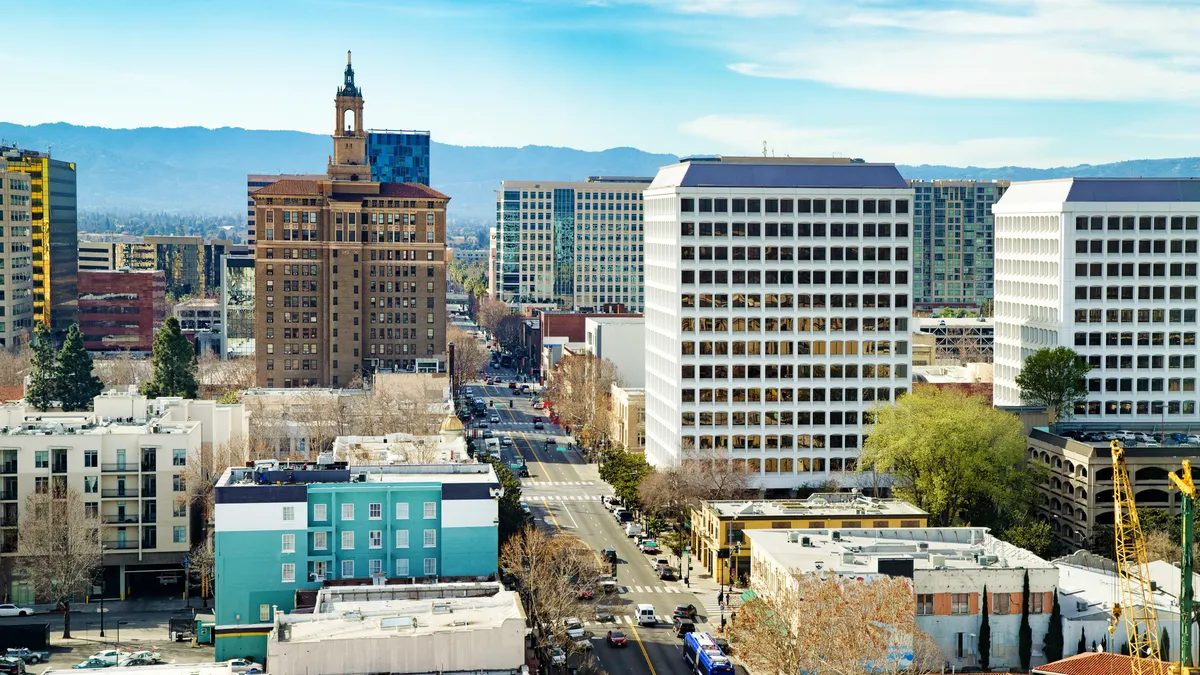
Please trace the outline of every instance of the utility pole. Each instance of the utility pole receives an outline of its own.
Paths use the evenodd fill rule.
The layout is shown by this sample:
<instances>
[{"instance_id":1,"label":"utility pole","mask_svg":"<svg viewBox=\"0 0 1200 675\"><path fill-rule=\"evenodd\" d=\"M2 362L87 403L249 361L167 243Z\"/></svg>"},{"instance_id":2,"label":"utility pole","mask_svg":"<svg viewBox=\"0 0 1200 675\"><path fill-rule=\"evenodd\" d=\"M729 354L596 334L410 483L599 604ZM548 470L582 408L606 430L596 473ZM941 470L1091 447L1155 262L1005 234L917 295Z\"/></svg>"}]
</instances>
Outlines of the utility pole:
<instances>
[{"instance_id":1,"label":"utility pole","mask_svg":"<svg viewBox=\"0 0 1200 675\"><path fill-rule=\"evenodd\" d=\"M1189 675L1193 672L1192 647L1193 597L1193 557L1192 552L1193 530L1193 519L1196 495L1196 489L1191 476L1190 461L1185 459L1178 477L1173 471L1169 476L1172 483L1179 488L1182 496L1181 509L1182 526L1181 545L1181 590L1179 599L1180 609L1180 658L1178 669L1182 675Z\"/></svg>"}]
</instances>

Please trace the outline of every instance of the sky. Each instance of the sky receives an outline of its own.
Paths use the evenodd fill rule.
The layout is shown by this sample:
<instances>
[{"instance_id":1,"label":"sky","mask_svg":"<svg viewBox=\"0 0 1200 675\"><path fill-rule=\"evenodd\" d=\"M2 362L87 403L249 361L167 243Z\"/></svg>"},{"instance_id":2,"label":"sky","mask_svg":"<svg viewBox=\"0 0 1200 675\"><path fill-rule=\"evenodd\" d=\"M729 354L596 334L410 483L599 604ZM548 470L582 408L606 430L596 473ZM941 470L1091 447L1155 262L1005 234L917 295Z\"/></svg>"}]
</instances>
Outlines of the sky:
<instances>
[{"instance_id":1,"label":"sky","mask_svg":"<svg viewBox=\"0 0 1200 675\"><path fill-rule=\"evenodd\" d=\"M333 132L333 101L349 49L364 96L367 127L427 130L442 143L499 146L548 145L593 150L624 146L671 154L763 154L799 156L847 156L906 164L1046 167L1147 158L1200 156L1200 2L1189 0L256 0L46 1L5 3L0 19L9 34L25 36L0 44L10 99L0 99L0 121L28 124L58 122L119 128L200 126ZM13 74L29 74L14 87Z\"/></svg>"}]
</instances>

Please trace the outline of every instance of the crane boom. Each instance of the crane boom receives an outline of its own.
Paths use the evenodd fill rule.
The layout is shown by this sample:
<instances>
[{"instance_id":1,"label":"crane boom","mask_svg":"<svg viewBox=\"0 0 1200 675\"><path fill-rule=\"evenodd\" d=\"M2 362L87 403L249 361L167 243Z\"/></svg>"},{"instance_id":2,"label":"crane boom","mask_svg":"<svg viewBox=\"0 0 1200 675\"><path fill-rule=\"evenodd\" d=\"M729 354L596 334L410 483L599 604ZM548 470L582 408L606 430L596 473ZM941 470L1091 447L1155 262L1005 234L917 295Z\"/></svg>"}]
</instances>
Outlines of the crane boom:
<instances>
[{"instance_id":1,"label":"crane boom","mask_svg":"<svg viewBox=\"0 0 1200 675\"><path fill-rule=\"evenodd\" d=\"M1121 603L1113 608L1114 622L1124 616L1131 659L1132 675L1158 675L1161 671L1157 618L1153 603L1145 543L1125 462L1125 451L1119 440L1113 440L1110 445L1113 466L1115 551L1120 589Z\"/></svg>"}]
</instances>

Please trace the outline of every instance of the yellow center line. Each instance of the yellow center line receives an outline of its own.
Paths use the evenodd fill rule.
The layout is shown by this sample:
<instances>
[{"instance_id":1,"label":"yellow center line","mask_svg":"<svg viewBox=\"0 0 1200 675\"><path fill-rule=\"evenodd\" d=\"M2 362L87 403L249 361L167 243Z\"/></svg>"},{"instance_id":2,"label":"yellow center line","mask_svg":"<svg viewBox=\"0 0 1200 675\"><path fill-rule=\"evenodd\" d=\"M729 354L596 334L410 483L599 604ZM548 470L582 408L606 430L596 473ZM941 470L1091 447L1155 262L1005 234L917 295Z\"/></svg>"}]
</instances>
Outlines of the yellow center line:
<instances>
[{"instance_id":1,"label":"yellow center line","mask_svg":"<svg viewBox=\"0 0 1200 675\"><path fill-rule=\"evenodd\" d=\"M638 645L651 674L652 675L656 675L655 669L649 657L646 649L635 626L631 625L630 627L630 631Z\"/></svg>"},{"instance_id":2,"label":"yellow center line","mask_svg":"<svg viewBox=\"0 0 1200 675\"><path fill-rule=\"evenodd\" d=\"M543 481L548 477L546 473L544 465L540 462L533 444L529 439L526 433L521 431L512 432L519 435L529 448L530 452L533 456L532 460L538 469L538 475ZM523 454L521 459L524 459Z\"/></svg>"}]
</instances>

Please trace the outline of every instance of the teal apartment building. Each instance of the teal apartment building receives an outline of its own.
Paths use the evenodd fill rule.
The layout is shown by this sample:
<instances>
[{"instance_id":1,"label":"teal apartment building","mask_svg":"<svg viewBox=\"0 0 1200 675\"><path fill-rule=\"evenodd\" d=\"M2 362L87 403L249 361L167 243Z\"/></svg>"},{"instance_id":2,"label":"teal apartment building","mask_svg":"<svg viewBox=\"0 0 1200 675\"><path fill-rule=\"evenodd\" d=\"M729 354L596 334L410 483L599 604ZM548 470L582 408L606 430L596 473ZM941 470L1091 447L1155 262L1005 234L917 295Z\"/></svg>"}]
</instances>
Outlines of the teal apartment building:
<instances>
[{"instance_id":1,"label":"teal apartment building","mask_svg":"<svg viewBox=\"0 0 1200 675\"><path fill-rule=\"evenodd\" d=\"M293 611L299 591L314 591L327 584L411 583L484 579L496 574L498 555L498 501L503 489L489 464L350 466L343 464L282 464L259 461L255 468L232 468L218 481L215 497L215 643L217 660L246 656L263 659L275 611Z\"/></svg>"}]
</instances>

